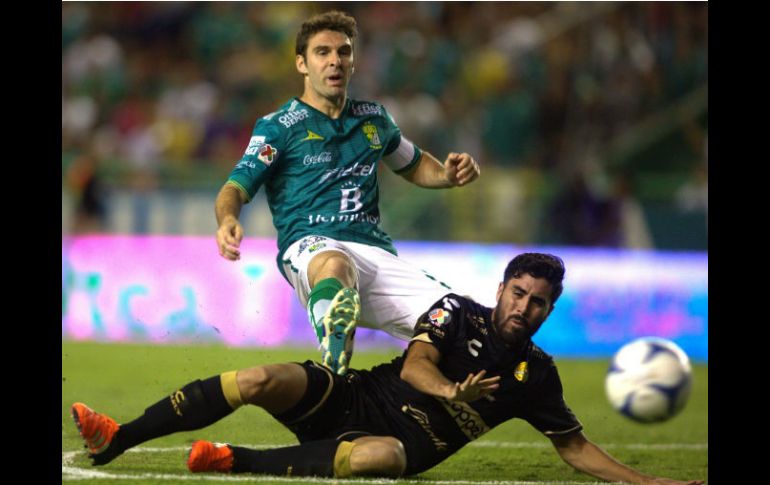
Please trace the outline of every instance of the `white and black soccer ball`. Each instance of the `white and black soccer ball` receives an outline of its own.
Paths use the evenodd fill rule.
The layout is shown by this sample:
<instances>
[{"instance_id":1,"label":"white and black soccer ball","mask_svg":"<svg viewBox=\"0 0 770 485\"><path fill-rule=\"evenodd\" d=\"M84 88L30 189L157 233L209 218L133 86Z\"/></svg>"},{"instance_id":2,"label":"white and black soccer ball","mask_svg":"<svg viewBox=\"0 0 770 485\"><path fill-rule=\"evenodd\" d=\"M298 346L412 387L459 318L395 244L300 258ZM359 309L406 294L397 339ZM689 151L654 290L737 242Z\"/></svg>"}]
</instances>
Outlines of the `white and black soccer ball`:
<instances>
[{"instance_id":1,"label":"white and black soccer ball","mask_svg":"<svg viewBox=\"0 0 770 485\"><path fill-rule=\"evenodd\" d=\"M653 337L643 337L635 340L621 347L614 356L607 373L605 383L606 394L612 407L628 418L643 423L661 422L671 418L683 409L689 397L692 380L692 371L689 359L683 350L670 340Z\"/></svg>"}]
</instances>

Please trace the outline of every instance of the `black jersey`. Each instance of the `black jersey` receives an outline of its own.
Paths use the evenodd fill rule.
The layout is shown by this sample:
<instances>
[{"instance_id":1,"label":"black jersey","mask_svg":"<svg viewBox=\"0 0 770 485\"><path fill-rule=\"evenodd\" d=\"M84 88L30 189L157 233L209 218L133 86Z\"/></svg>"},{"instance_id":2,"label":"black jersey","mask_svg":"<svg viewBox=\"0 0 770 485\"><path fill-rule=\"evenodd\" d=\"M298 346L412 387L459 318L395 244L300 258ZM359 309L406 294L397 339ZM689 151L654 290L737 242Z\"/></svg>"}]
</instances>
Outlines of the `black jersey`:
<instances>
[{"instance_id":1,"label":"black jersey","mask_svg":"<svg viewBox=\"0 0 770 485\"><path fill-rule=\"evenodd\" d=\"M293 431L301 441L330 438L347 439L363 434L395 436L404 444L407 455L407 474L419 473L436 465L467 444L501 423L517 417L525 420L547 436L579 431L582 427L563 399L561 383L553 359L530 341L521 352L514 352L504 344L493 328L491 319L492 309L455 294L449 294L436 303L417 321L413 341L427 342L435 346L441 354L439 368L449 380L463 382L469 373L487 369L487 377L501 376L500 387L488 396L470 403L448 401L419 392L399 377L406 353L389 363L379 365L367 371L351 370L345 377L334 375L326 369L309 361L304 364L309 376L308 390L300 405L290 413L277 417Z\"/></svg>"},{"instance_id":2,"label":"black jersey","mask_svg":"<svg viewBox=\"0 0 770 485\"><path fill-rule=\"evenodd\" d=\"M390 415L387 421L399 422L406 416L418 422L437 448L447 448L450 454L501 423L513 418L522 418L545 435L559 435L581 430L582 426L564 401L561 382L553 358L529 340L520 352L515 352L506 346L492 326L492 309L459 295L448 294L432 306L417 322L413 340L432 344L439 350L441 357L438 367L450 381L463 382L468 374L486 370L486 377L501 376L498 389L488 396L470 403L449 401L420 393L399 377L406 352L390 363L375 367L370 371L358 372L369 391L379 399L384 413Z\"/></svg>"},{"instance_id":3,"label":"black jersey","mask_svg":"<svg viewBox=\"0 0 770 485\"><path fill-rule=\"evenodd\" d=\"M463 382L468 374L486 370L486 379L500 374L499 388L487 398L482 398L469 404L483 419L490 428L515 417L523 418L545 435L569 433L581 426L564 401L561 382L552 357L530 341L518 352L513 352L498 335L492 324L492 309L455 294L449 294L433 305L429 311L421 317L416 326L413 340L426 341L434 345L442 355L438 368L450 381Z\"/></svg>"}]
</instances>

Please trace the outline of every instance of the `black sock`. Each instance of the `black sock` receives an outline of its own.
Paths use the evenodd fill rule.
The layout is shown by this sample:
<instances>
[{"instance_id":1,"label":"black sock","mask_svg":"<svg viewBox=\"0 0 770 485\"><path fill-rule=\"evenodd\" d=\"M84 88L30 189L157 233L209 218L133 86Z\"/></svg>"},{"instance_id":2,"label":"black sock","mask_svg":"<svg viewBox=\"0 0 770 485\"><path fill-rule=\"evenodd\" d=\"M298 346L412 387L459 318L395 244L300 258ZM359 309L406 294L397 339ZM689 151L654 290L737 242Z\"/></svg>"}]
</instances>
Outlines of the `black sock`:
<instances>
[{"instance_id":1,"label":"black sock","mask_svg":"<svg viewBox=\"0 0 770 485\"><path fill-rule=\"evenodd\" d=\"M222 390L220 375L202 381L198 380L191 382L169 396L159 401L146 409L143 415L128 423L121 425L115 439L109 448L116 446L121 452L127 449L149 440L176 432L194 430L205 427L223 418L234 411L228 403Z\"/></svg>"},{"instance_id":2,"label":"black sock","mask_svg":"<svg viewBox=\"0 0 770 485\"><path fill-rule=\"evenodd\" d=\"M334 457L340 442L333 440L321 440L308 442L295 446L265 450L260 450L231 446L233 453L232 473L253 473L292 476L307 476L334 477Z\"/></svg>"}]
</instances>

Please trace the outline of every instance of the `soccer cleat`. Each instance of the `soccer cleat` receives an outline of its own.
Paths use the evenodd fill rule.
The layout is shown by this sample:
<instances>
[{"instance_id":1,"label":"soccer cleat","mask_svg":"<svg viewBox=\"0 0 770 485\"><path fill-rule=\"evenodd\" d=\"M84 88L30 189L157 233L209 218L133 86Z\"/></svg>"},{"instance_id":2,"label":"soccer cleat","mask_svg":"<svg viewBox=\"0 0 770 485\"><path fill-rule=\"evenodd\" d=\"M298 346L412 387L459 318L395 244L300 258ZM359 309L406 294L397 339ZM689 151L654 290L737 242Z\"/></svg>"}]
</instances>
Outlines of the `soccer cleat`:
<instances>
[{"instance_id":1,"label":"soccer cleat","mask_svg":"<svg viewBox=\"0 0 770 485\"><path fill-rule=\"evenodd\" d=\"M188 458L187 465L189 470L194 473L207 472L212 471L226 473L231 472L233 461L233 452L229 445L221 443L213 443L209 441L201 440L193 442Z\"/></svg>"},{"instance_id":2,"label":"soccer cleat","mask_svg":"<svg viewBox=\"0 0 770 485\"><path fill-rule=\"evenodd\" d=\"M85 442L93 465L103 465L111 461L122 453L122 450L110 446L120 426L115 420L103 414L98 413L81 403L74 403L71 407L71 414L77 428L81 436Z\"/></svg>"},{"instance_id":3,"label":"soccer cleat","mask_svg":"<svg viewBox=\"0 0 770 485\"><path fill-rule=\"evenodd\" d=\"M323 319L324 334L321 343L322 353L322 364L336 374L345 375L348 370L353 351L353 343L356 325L360 318L360 299L357 291L352 288L342 288L335 296Z\"/></svg>"}]
</instances>

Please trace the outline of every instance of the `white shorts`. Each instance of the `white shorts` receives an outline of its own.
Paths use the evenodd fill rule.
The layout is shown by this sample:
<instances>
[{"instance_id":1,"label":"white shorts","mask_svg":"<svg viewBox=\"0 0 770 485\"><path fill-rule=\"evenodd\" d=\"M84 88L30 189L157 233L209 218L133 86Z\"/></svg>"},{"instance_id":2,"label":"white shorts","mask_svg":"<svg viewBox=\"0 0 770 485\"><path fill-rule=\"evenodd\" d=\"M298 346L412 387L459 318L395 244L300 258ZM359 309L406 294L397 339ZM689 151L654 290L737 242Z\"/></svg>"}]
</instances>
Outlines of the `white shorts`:
<instances>
[{"instance_id":1,"label":"white shorts","mask_svg":"<svg viewBox=\"0 0 770 485\"><path fill-rule=\"evenodd\" d=\"M351 258L355 265L358 277L357 289L361 299L362 320L359 325L367 328L380 329L397 338L409 341L413 335L414 327L418 319L433 303L452 290L431 277L425 272L413 266L387 251L378 247L352 242L340 241L321 236L307 236L290 245L282 256L284 272L296 292L303 307L307 307L308 296L311 290L308 282L307 269L311 259L322 252L333 250L343 252Z\"/></svg>"}]
</instances>

